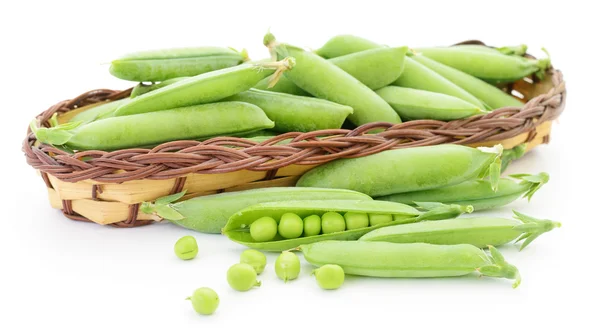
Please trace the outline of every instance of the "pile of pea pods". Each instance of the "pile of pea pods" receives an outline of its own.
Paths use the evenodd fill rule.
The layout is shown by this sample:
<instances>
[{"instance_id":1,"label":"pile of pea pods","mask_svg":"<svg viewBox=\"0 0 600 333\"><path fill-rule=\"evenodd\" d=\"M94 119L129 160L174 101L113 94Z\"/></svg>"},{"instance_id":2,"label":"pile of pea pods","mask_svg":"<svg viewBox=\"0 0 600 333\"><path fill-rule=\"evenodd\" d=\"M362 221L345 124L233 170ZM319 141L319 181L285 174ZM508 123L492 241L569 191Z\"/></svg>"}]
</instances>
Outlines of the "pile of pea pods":
<instances>
[{"instance_id":1,"label":"pile of pea pods","mask_svg":"<svg viewBox=\"0 0 600 333\"><path fill-rule=\"evenodd\" d=\"M142 51L124 55L111 62L109 73L117 78L137 83L127 98L102 104L79 113L68 122L40 129L34 121L31 126L39 141L73 151L90 150L109 151L128 148L151 147L174 140L202 140L222 136L233 136L261 140L283 133L345 128L350 129L372 122L400 123L404 121L423 119L449 121L484 114L502 107L523 105L522 101L498 87L531 75L543 76L550 65L550 59L532 59L525 57L526 45L494 48L480 45L410 48L406 46L387 46L353 35L337 35L314 51L277 41L272 33L267 33L262 40L270 57L253 61L245 50L239 51L232 48L209 46Z\"/></svg>"}]
</instances>

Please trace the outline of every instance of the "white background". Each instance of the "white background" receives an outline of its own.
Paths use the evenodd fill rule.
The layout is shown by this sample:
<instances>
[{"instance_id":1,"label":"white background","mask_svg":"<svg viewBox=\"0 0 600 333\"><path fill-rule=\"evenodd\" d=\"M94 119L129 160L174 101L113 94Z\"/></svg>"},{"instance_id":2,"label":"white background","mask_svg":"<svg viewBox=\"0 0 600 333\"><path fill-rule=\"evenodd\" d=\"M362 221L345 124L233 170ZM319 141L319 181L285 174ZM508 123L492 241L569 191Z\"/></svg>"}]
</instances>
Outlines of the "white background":
<instances>
[{"instance_id":1,"label":"white background","mask_svg":"<svg viewBox=\"0 0 600 333\"><path fill-rule=\"evenodd\" d=\"M516 331L579 328L581 332L597 331L597 266L598 212L597 139L594 121L598 121L598 48L594 35L600 31L594 11L582 2L518 1L361 2L339 1L125 1L3 1L0 7L0 106L2 110L2 226L0 233L0 333L57 330L64 332L206 332L226 330L273 332L340 330L344 329L413 331ZM528 204L524 201L485 214L510 217L510 209L563 222L563 227L543 236L520 254L513 245L501 248L508 260L521 268L523 285L513 291L508 280L474 277L424 280L348 278L341 290L327 292L320 290L304 265L301 278L288 284L276 279L273 269L274 254L261 278L264 286L246 293L233 292L225 282L226 269L237 260L243 248L221 236L196 234L201 249L198 257L189 263L178 260L171 250L176 239L191 232L168 224L126 230L74 222L49 206L44 183L26 163L20 148L29 121L50 105L95 88L123 89L132 84L109 76L107 62L125 52L176 46L219 45L247 49L255 60L267 56L261 40L269 26L278 39L309 48L318 48L331 36L342 33L357 34L384 44L409 46L446 45L468 39L480 39L492 45L528 44L536 56L543 45L551 52L553 64L564 72L569 94L566 111L553 128L551 144L540 147L512 166L508 172L550 172L551 180ZM215 288L222 300L215 316L197 316L184 298L201 285Z\"/></svg>"}]
</instances>

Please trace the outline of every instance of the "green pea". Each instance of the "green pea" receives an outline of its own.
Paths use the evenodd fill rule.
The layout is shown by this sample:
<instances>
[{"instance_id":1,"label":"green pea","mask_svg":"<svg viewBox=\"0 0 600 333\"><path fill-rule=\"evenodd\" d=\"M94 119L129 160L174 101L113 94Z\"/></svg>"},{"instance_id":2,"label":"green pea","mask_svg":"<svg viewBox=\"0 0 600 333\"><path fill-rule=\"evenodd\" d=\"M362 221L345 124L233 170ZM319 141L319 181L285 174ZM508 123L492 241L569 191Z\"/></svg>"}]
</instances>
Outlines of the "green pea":
<instances>
[{"instance_id":1,"label":"green pea","mask_svg":"<svg viewBox=\"0 0 600 333\"><path fill-rule=\"evenodd\" d=\"M276 260L275 265L275 270L276 274L279 278L285 282L287 282L295 279L299 276L301 269L300 261L298 257L294 252L285 251L280 254Z\"/></svg>"},{"instance_id":2,"label":"green pea","mask_svg":"<svg viewBox=\"0 0 600 333\"><path fill-rule=\"evenodd\" d=\"M176 256L183 260L190 260L196 257L198 250L198 246L196 240L193 236L184 236L179 239L175 244L174 249Z\"/></svg>"},{"instance_id":3,"label":"green pea","mask_svg":"<svg viewBox=\"0 0 600 333\"><path fill-rule=\"evenodd\" d=\"M301 245L300 248L306 261L317 267L327 264L337 264L344 270L345 274L363 276L394 278L422 278L464 276L476 272L488 276L501 278L514 279L513 288L517 287L521 280L518 269L513 265L507 263L501 253L493 246L489 246L490 256L481 249L469 244L441 245L422 243L410 243L406 244L372 241L341 241L329 240L316 243Z\"/></svg>"},{"instance_id":4,"label":"green pea","mask_svg":"<svg viewBox=\"0 0 600 333\"><path fill-rule=\"evenodd\" d=\"M321 217L318 215L314 215L314 214L304 218L303 223L304 221L304 235L302 236L306 237L318 235L321 233Z\"/></svg>"},{"instance_id":5,"label":"green pea","mask_svg":"<svg viewBox=\"0 0 600 333\"><path fill-rule=\"evenodd\" d=\"M401 119L393 109L373 91L360 81L331 62L313 53L292 45L278 43L273 35L269 33L264 37L264 43L278 59L289 56L296 60L295 66L283 74L301 88L316 97L352 107L354 111L348 118L353 124L358 125L379 121L394 123L400 123Z\"/></svg>"},{"instance_id":6,"label":"green pea","mask_svg":"<svg viewBox=\"0 0 600 333\"><path fill-rule=\"evenodd\" d=\"M279 223L278 230L279 233L283 238L288 239L297 238L301 236L303 231L303 220L297 214L291 213L286 213L282 215Z\"/></svg>"},{"instance_id":7,"label":"green pea","mask_svg":"<svg viewBox=\"0 0 600 333\"><path fill-rule=\"evenodd\" d=\"M250 234L252 238L256 241L260 242L269 241L273 239L277 235L278 227L276 220L268 216L260 218L253 222L250 226Z\"/></svg>"},{"instance_id":8,"label":"green pea","mask_svg":"<svg viewBox=\"0 0 600 333\"><path fill-rule=\"evenodd\" d=\"M258 275L259 275L263 272L265 267L267 263L267 259L265 255L261 252L253 249L250 249L243 251L240 257L240 263L245 263L251 265L255 270Z\"/></svg>"},{"instance_id":9,"label":"green pea","mask_svg":"<svg viewBox=\"0 0 600 333\"><path fill-rule=\"evenodd\" d=\"M212 289L207 287L203 287L195 290L192 295L186 298L186 300L190 300L195 311L199 314L206 315L210 315L214 313L220 304L220 300L218 294Z\"/></svg>"},{"instance_id":10,"label":"green pea","mask_svg":"<svg viewBox=\"0 0 600 333\"><path fill-rule=\"evenodd\" d=\"M364 213L354 212L345 212L344 217L346 225L346 229L349 230L364 228L369 226L369 218L368 214Z\"/></svg>"},{"instance_id":11,"label":"green pea","mask_svg":"<svg viewBox=\"0 0 600 333\"><path fill-rule=\"evenodd\" d=\"M327 212L322 215L321 219L322 229L323 234L327 234L331 233L340 232L346 230L346 224L343 216L336 212Z\"/></svg>"},{"instance_id":12,"label":"green pea","mask_svg":"<svg viewBox=\"0 0 600 333\"><path fill-rule=\"evenodd\" d=\"M235 290L244 292L249 290L255 287L260 287L262 282L257 280L257 273L254 268L250 265L245 263L238 263L233 265L228 269L227 274L227 280L231 288Z\"/></svg>"},{"instance_id":13,"label":"green pea","mask_svg":"<svg viewBox=\"0 0 600 333\"><path fill-rule=\"evenodd\" d=\"M212 137L233 134L241 134L273 127L274 123L269 119L259 107L248 103L240 102L217 102L149 113L114 117L99 120L73 128L56 127L52 128L32 128L39 140L46 143L56 145L63 145L76 150L104 150L109 151L127 148L137 148L157 145L166 142L178 140L201 140ZM198 124L210 124L210 126L198 126Z\"/></svg>"},{"instance_id":14,"label":"green pea","mask_svg":"<svg viewBox=\"0 0 600 333\"><path fill-rule=\"evenodd\" d=\"M387 223L391 222L393 219L391 214L369 214L369 224L372 226L380 224Z\"/></svg>"},{"instance_id":15,"label":"green pea","mask_svg":"<svg viewBox=\"0 0 600 333\"><path fill-rule=\"evenodd\" d=\"M340 288L344 282L345 276L344 270L339 265L331 264L326 264L314 270L312 274L314 275L319 286L323 289L328 290L332 290Z\"/></svg>"}]
</instances>

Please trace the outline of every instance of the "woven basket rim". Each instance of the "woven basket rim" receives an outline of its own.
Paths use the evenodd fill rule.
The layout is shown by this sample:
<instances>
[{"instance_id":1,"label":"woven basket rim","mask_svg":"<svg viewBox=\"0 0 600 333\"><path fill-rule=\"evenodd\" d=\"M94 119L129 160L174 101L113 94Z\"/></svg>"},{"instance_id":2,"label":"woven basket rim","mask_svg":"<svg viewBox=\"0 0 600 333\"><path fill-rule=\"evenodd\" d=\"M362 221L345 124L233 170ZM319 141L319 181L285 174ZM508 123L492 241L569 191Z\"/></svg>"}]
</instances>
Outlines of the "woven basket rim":
<instances>
[{"instance_id":1,"label":"woven basket rim","mask_svg":"<svg viewBox=\"0 0 600 333\"><path fill-rule=\"evenodd\" d=\"M306 133L296 132L284 133L266 141L259 142L237 137L217 137L203 141L187 140L174 141L162 144L150 149L135 148L112 151L83 151L72 154L46 144L36 145L36 137L29 128L22 146L28 164L40 171L67 182L90 180L106 183L120 183L131 180L180 178L193 173L209 174L235 172L240 170L261 171L274 175L278 169L291 165L315 165L341 158L353 158L365 156L392 149L443 144L475 144L484 142L505 140L533 130L541 123L557 119L563 111L566 101L566 89L561 70L550 68L546 74L551 76L552 87L549 91L533 98L520 107L506 107L494 110L487 114L454 121L420 120L408 121L398 124L379 122L362 125L352 130L342 129L320 130ZM99 89L86 92L72 99L61 101L37 116L38 126L48 126L48 120L56 113L67 112L86 105L128 97L132 88L124 90ZM379 134L364 134L374 129L384 129ZM486 44L473 40L456 44ZM281 142L285 140L292 140L286 144ZM530 135L529 142L534 138Z\"/></svg>"}]
</instances>

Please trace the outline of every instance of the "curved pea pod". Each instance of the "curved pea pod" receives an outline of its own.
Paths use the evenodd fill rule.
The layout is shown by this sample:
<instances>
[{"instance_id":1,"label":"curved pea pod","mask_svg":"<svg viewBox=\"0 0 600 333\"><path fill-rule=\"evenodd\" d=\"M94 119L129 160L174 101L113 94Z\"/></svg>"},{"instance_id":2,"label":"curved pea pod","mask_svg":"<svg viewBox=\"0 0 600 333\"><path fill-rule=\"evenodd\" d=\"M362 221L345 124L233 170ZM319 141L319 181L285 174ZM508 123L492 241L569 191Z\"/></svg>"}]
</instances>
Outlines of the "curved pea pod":
<instances>
[{"instance_id":1,"label":"curved pea pod","mask_svg":"<svg viewBox=\"0 0 600 333\"><path fill-rule=\"evenodd\" d=\"M185 76L193 76L208 72L239 65L247 59L247 54L245 50L239 52L231 48L217 47L198 47L194 48L177 48L162 50L155 50L143 51L129 54L112 61L109 71L115 77L126 80L140 82L154 82L167 80L173 78Z\"/></svg>"},{"instance_id":2,"label":"curved pea pod","mask_svg":"<svg viewBox=\"0 0 600 333\"><path fill-rule=\"evenodd\" d=\"M375 91L376 93L392 106L398 113L402 119L430 119L446 121L466 118L475 115L488 113L470 103L455 97L438 93L415 89L395 86L388 86Z\"/></svg>"},{"instance_id":3,"label":"curved pea pod","mask_svg":"<svg viewBox=\"0 0 600 333\"><path fill-rule=\"evenodd\" d=\"M424 243L444 245L469 244L480 248L484 248L490 245L495 246L501 246L513 241L517 242L525 240L520 247L520 251L542 234L561 226L561 223L549 220L537 219L515 211L515 220L511 219L491 217L477 217L427 221L417 223L384 227L368 233L361 237L360 241L379 241L397 243Z\"/></svg>"},{"instance_id":4,"label":"curved pea pod","mask_svg":"<svg viewBox=\"0 0 600 333\"><path fill-rule=\"evenodd\" d=\"M182 80L189 78L190 77L178 77L163 81L159 83L154 83L148 84L140 83L133 88L130 95L130 99L144 94L158 89L169 85Z\"/></svg>"},{"instance_id":5,"label":"curved pea pod","mask_svg":"<svg viewBox=\"0 0 600 333\"><path fill-rule=\"evenodd\" d=\"M249 89L255 85L264 78L273 74L278 74L273 78L275 82L282 72L294 66L294 59L287 58L278 62L253 64L249 63L206 73L184 79L134 98L127 104L120 107L116 110L115 115L120 116L136 114L215 102Z\"/></svg>"},{"instance_id":6,"label":"curved pea pod","mask_svg":"<svg viewBox=\"0 0 600 333\"><path fill-rule=\"evenodd\" d=\"M130 97L118 100L112 101L86 110L78 114L71 119L70 122L80 122L83 124L92 122L100 119L104 119L112 116L117 109L121 106L130 102L131 101Z\"/></svg>"},{"instance_id":7,"label":"curved pea pod","mask_svg":"<svg viewBox=\"0 0 600 333\"><path fill-rule=\"evenodd\" d=\"M334 58L366 50L377 48L383 46L359 36L344 34L346 35L338 35L331 38L321 47L315 51L316 54L327 59Z\"/></svg>"},{"instance_id":8,"label":"curved pea pod","mask_svg":"<svg viewBox=\"0 0 600 333\"><path fill-rule=\"evenodd\" d=\"M224 99L230 101L238 101L250 103L258 106L266 113L269 118L275 122L274 130L282 132L306 132L327 129L339 129L347 117L353 113L353 109L351 107L312 97L298 96L288 94L266 91L255 89L249 90Z\"/></svg>"},{"instance_id":9,"label":"curved pea pod","mask_svg":"<svg viewBox=\"0 0 600 333\"><path fill-rule=\"evenodd\" d=\"M500 54L522 56L526 54L528 46L524 44L510 46L500 47L492 47L483 45L469 44L462 45L455 45L451 47L473 50L473 51L486 52Z\"/></svg>"},{"instance_id":10,"label":"curved pea pod","mask_svg":"<svg viewBox=\"0 0 600 333\"><path fill-rule=\"evenodd\" d=\"M315 266L319 267L328 264L340 265L346 274L362 276L392 278L422 278L463 276L476 272L486 276L510 279L514 279L513 289L519 286L521 279L518 269L513 265L507 263L502 255L495 247L491 246L489 255L481 249L469 244L447 245L440 245L421 243L413 243L403 244L387 242L349 241L337 241L333 240L303 245L298 248L303 254L306 261Z\"/></svg>"},{"instance_id":11,"label":"curved pea pod","mask_svg":"<svg viewBox=\"0 0 600 333\"><path fill-rule=\"evenodd\" d=\"M499 179L497 192L493 190L489 180L470 180L456 185L420 191L393 194L375 198L378 200L391 201L416 206L418 202L428 201L449 204L471 205L476 211L494 208L506 205L516 200L521 197L530 199L541 187L549 181L549 175L543 172L536 175L524 174L511 175L511 177L522 181L519 182L506 178Z\"/></svg>"},{"instance_id":12,"label":"curved pea pod","mask_svg":"<svg viewBox=\"0 0 600 333\"><path fill-rule=\"evenodd\" d=\"M510 106L520 107L524 105L521 101L503 91L495 86L473 76L446 65L440 63L421 55L415 55L410 58L416 61L437 73L482 101L492 109Z\"/></svg>"},{"instance_id":13,"label":"curved pea pod","mask_svg":"<svg viewBox=\"0 0 600 333\"><path fill-rule=\"evenodd\" d=\"M140 209L149 214L154 214L184 228L206 233L220 233L230 217L244 208L261 203L294 200L358 200L365 201L372 200L369 196L355 191L332 189L281 187L273 187L208 195L177 202L185 193L185 192L157 199L154 203L146 202L142 204Z\"/></svg>"},{"instance_id":14,"label":"curved pea pod","mask_svg":"<svg viewBox=\"0 0 600 333\"><path fill-rule=\"evenodd\" d=\"M327 240L354 240L371 231L381 227L402 223L412 223L424 220L444 219L457 216L471 211L471 207L455 205L438 205L432 204L433 209L424 212L407 205L384 201L346 200L298 200L294 201L266 202L247 207L232 215L222 231L231 240L251 248L267 251L282 251L291 249L300 245ZM320 216L328 212L337 212L341 214L352 212L372 214L390 214L394 216L392 221L371 226L348 230L312 236L303 236L291 239L285 239L278 235L273 241L261 242L255 241L250 234L250 225L259 218L270 217L278 221L284 213L293 213L303 218L315 214Z\"/></svg>"},{"instance_id":15,"label":"curved pea pod","mask_svg":"<svg viewBox=\"0 0 600 333\"><path fill-rule=\"evenodd\" d=\"M439 93L456 97L468 102L484 110L489 108L477 98L465 90L444 77L413 59L414 58L410 56L405 59L405 67L402 75L392 84L397 86L422 90Z\"/></svg>"},{"instance_id":16,"label":"curved pea pod","mask_svg":"<svg viewBox=\"0 0 600 333\"><path fill-rule=\"evenodd\" d=\"M461 71L489 82L500 83L517 81L527 76L534 74L541 78L543 78L545 72L551 65L549 58L539 59L533 59L496 53L474 51L470 49L450 47L432 47L428 48L421 48L414 50L429 58L441 63L457 69Z\"/></svg>"},{"instance_id":17,"label":"curved pea pod","mask_svg":"<svg viewBox=\"0 0 600 333\"><path fill-rule=\"evenodd\" d=\"M300 96L311 96L309 93L303 90L286 77L282 76L278 79L277 83L270 88L271 80L271 75L270 77L265 78L257 83L254 87L256 89L274 92L278 92L290 94Z\"/></svg>"},{"instance_id":18,"label":"curved pea pod","mask_svg":"<svg viewBox=\"0 0 600 333\"><path fill-rule=\"evenodd\" d=\"M310 170L299 179L296 186L301 187L317 187L349 189L364 193L373 197L436 188L458 184L468 180L479 178L490 175L491 187L495 190L498 182L502 150L502 146L474 148L459 145L446 144L441 145L390 150L367 156L349 159L339 159L316 167Z\"/></svg>"},{"instance_id":19,"label":"curved pea pod","mask_svg":"<svg viewBox=\"0 0 600 333\"><path fill-rule=\"evenodd\" d=\"M143 114L108 118L83 125L66 127L61 125L53 128L36 128L32 123L32 129L38 139L42 142L54 145L63 145L76 150L114 150L118 149L149 146L176 140L194 139L199 140L216 136L232 134L242 134L268 128L273 128L274 124L259 107L248 103L240 102L221 102L209 104L186 107ZM209 124L204 126L198 124Z\"/></svg>"},{"instance_id":20,"label":"curved pea pod","mask_svg":"<svg viewBox=\"0 0 600 333\"><path fill-rule=\"evenodd\" d=\"M380 121L394 123L400 123L401 119L393 109L374 92L354 77L332 63L313 53L292 45L278 43L273 35L269 33L264 37L264 44L269 48L270 52L279 59L290 56L296 59L296 65L290 70L285 72L285 76L301 88L316 97L352 107L354 112L348 118L353 124L358 125Z\"/></svg>"}]
</instances>

